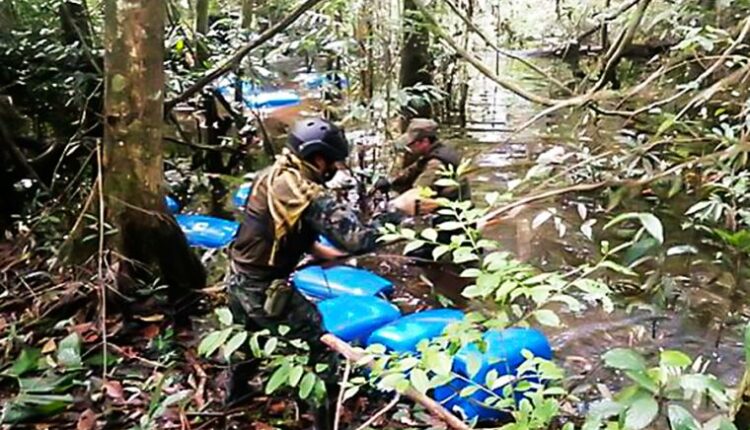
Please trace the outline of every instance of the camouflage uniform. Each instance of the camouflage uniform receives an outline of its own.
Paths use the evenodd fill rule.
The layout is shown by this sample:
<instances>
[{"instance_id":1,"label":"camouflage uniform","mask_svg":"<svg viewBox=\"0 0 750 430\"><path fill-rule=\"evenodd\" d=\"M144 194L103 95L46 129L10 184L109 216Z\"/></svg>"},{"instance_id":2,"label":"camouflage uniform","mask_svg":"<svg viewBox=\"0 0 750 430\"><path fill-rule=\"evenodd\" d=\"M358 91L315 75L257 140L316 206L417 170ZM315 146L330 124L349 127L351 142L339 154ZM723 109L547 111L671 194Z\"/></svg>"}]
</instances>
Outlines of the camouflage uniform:
<instances>
[{"instance_id":1,"label":"camouflage uniform","mask_svg":"<svg viewBox=\"0 0 750 430\"><path fill-rule=\"evenodd\" d=\"M371 224L363 224L351 208L326 195L322 187L323 181L316 171L289 153L256 178L244 210L244 218L231 250L232 275L229 282L230 307L237 321L244 322L249 330L273 329L282 324L290 327L289 336L307 341L311 349L311 359L315 362L332 362L335 358L319 340L324 331L321 317L315 306L293 287L282 310L276 315L269 315L264 308L269 286L280 281L287 281L306 252L310 251L320 234L325 235L337 247L352 254L367 252L375 248L379 223L398 221L390 214L386 214ZM247 379L256 369L254 365L235 369L234 379ZM279 218L288 221L279 235Z\"/></svg>"},{"instance_id":2,"label":"camouflage uniform","mask_svg":"<svg viewBox=\"0 0 750 430\"><path fill-rule=\"evenodd\" d=\"M440 172L448 166L457 167L460 163L460 156L455 150L438 141L431 146L430 152L424 155L416 156L408 154L403 157L402 169L397 174L391 183L394 190L401 193L415 187L427 187L435 191L438 197L443 197L453 200L470 200L470 189L467 181L462 179L460 187L445 187L434 185L441 177Z\"/></svg>"},{"instance_id":3,"label":"camouflage uniform","mask_svg":"<svg viewBox=\"0 0 750 430\"><path fill-rule=\"evenodd\" d=\"M394 191L401 193L415 187L426 187L432 189L437 196L453 200L470 200L471 196L468 180L462 179L458 187L445 187L436 185L437 181L444 177L439 173L447 167L457 168L461 161L461 155L454 149L437 140L437 122L421 118L415 118L410 122L407 131L397 140L396 145L403 148L416 140L426 137L433 137L434 141L426 154L405 153L403 156L401 169L396 172L394 179L390 183ZM434 246L425 245L407 255L431 260ZM443 215L430 215L430 222L433 227L447 221L454 221L454 217ZM436 241L443 243L449 243L454 232L440 230Z\"/></svg>"}]
</instances>

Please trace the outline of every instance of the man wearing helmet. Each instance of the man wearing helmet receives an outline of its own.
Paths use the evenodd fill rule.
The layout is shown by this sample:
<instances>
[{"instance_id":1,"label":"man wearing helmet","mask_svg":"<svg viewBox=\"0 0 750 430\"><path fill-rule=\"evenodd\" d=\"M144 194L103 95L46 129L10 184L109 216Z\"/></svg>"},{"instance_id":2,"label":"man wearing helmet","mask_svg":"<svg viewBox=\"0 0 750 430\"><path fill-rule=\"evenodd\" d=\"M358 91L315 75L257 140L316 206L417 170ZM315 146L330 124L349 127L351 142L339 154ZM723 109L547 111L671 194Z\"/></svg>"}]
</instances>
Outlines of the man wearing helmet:
<instances>
[{"instance_id":1,"label":"man wearing helmet","mask_svg":"<svg viewBox=\"0 0 750 430\"><path fill-rule=\"evenodd\" d=\"M342 130L324 119L304 119L293 125L290 131L287 150L268 168L258 174L244 209L244 218L231 250L232 275L229 284L230 307L237 320L246 323L250 330L272 329L282 324L290 327L292 336L305 340L310 344L311 358L319 362L328 360L330 356L319 340L323 332L321 318L315 306L297 291L289 286L288 279L306 252L323 257L335 257L315 245L318 235L323 234L339 249L352 254L365 253L375 248L378 235L377 227L400 219L396 212L385 212L368 224L364 224L350 207L337 201L325 191L324 184L332 178L349 154L349 146ZM255 365L235 368L229 394L230 401L243 395L247 389L247 380L255 370ZM328 415L324 409L319 415Z\"/></svg>"}]
</instances>

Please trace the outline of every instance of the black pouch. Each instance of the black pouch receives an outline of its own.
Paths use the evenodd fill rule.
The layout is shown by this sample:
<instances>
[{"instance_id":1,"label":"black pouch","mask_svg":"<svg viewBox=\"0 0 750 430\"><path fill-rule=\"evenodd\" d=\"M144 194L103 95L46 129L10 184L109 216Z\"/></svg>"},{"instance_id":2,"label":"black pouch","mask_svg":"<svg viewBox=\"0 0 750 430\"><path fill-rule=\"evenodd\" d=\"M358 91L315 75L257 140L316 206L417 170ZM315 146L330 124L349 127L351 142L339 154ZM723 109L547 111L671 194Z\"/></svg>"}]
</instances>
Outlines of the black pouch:
<instances>
[{"instance_id":1,"label":"black pouch","mask_svg":"<svg viewBox=\"0 0 750 430\"><path fill-rule=\"evenodd\" d=\"M279 317L285 310L292 295L292 287L286 279L277 279L270 284L266 290L266 297L263 308L267 316L272 317Z\"/></svg>"}]
</instances>

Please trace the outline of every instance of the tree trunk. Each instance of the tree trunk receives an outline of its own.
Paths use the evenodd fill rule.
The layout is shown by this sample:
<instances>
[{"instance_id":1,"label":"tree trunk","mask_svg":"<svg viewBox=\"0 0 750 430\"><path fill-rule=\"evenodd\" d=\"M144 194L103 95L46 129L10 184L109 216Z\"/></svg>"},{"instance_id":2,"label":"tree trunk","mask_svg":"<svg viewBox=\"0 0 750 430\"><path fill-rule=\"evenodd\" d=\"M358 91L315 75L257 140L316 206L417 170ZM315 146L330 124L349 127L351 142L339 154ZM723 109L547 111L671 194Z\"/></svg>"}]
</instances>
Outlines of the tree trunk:
<instances>
[{"instance_id":1,"label":"tree trunk","mask_svg":"<svg viewBox=\"0 0 750 430\"><path fill-rule=\"evenodd\" d=\"M368 104L371 102L374 92L374 64L372 40L373 36L372 13L370 5L366 5L360 9L358 19L354 26L354 30L355 38L359 46L360 53L365 60L359 74L360 74L361 89L360 96L362 102Z\"/></svg>"},{"instance_id":2,"label":"tree trunk","mask_svg":"<svg viewBox=\"0 0 750 430\"><path fill-rule=\"evenodd\" d=\"M197 63L202 66L204 61L208 58L209 54L205 38L209 29L209 22L208 18L209 12L209 0L196 0L195 29L196 43L195 41L197 56Z\"/></svg>"},{"instance_id":3,"label":"tree trunk","mask_svg":"<svg viewBox=\"0 0 750 430\"><path fill-rule=\"evenodd\" d=\"M103 187L107 222L117 228L117 233L109 238L108 247L117 251L118 286L128 285L133 279L150 275L150 266L158 267L162 280L169 286L170 298L176 306L176 299L190 296L185 292L205 286L205 273L200 262L188 246L186 239L173 218L167 211L162 188L163 179L162 138L163 131L164 53L164 3L150 0L105 0L105 103L104 122Z\"/></svg>"},{"instance_id":4,"label":"tree trunk","mask_svg":"<svg viewBox=\"0 0 750 430\"><path fill-rule=\"evenodd\" d=\"M255 4L256 0L242 0L242 28L249 30L253 28L255 11Z\"/></svg>"},{"instance_id":5,"label":"tree trunk","mask_svg":"<svg viewBox=\"0 0 750 430\"><path fill-rule=\"evenodd\" d=\"M601 27L601 31L600 36L602 49L606 51L609 47L608 23L604 22ZM611 0L605 0L604 6L605 10L609 9L611 4Z\"/></svg>"},{"instance_id":6,"label":"tree trunk","mask_svg":"<svg viewBox=\"0 0 750 430\"><path fill-rule=\"evenodd\" d=\"M18 18L13 0L7 0L5 1L0 1L0 34L8 33L15 28Z\"/></svg>"},{"instance_id":7,"label":"tree trunk","mask_svg":"<svg viewBox=\"0 0 750 430\"><path fill-rule=\"evenodd\" d=\"M399 81L400 88L408 88L419 84L428 85L432 84L432 77L430 71L432 63L429 52L429 34L426 21L413 0L403 0L403 15L404 23L403 44L401 52L401 63ZM413 99L402 113L405 120L401 128L405 128L408 119L415 117L432 117L432 109L426 98L427 94L422 94L419 100Z\"/></svg>"},{"instance_id":8,"label":"tree trunk","mask_svg":"<svg viewBox=\"0 0 750 430\"><path fill-rule=\"evenodd\" d=\"M465 62L461 62L460 69L461 82L459 88L459 121L461 126L465 128L467 121L467 108L469 89L469 79L467 67ZM463 44L463 48L467 51L470 52L471 31L470 26L466 24ZM470 21L473 17L474 9L474 0L468 0L466 12L466 16Z\"/></svg>"}]
</instances>

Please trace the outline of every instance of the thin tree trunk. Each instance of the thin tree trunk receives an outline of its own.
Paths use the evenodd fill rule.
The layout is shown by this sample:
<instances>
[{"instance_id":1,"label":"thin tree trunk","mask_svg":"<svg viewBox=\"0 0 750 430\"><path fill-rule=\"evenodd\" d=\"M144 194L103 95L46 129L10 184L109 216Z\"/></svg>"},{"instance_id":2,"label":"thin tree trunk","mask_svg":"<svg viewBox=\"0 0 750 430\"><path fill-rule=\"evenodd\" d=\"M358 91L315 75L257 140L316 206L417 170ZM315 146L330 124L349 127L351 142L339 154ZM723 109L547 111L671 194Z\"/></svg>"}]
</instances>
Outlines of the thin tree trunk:
<instances>
[{"instance_id":1,"label":"thin tree trunk","mask_svg":"<svg viewBox=\"0 0 750 430\"><path fill-rule=\"evenodd\" d=\"M401 63L399 79L400 88L406 88L413 87L419 84L426 85L432 84L432 77L430 73L431 65L431 60L429 52L429 34L424 17L414 0L403 0L403 15L404 23L403 44L401 52ZM413 100L402 113L403 117L407 120L414 117L432 117L432 109L430 104L423 101ZM405 120L401 128L405 128L407 122Z\"/></svg>"},{"instance_id":2,"label":"thin tree trunk","mask_svg":"<svg viewBox=\"0 0 750 430\"><path fill-rule=\"evenodd\" d=\"M194 28L196 39L195 43L197 55L197 64L202 65L209 55L205 38L209 30L209 23L208 19L209 11L209 0L196 0L195 29Z\"/></svg>"},{"instance_id":3,"label":"thin tree trunk","mask_svg":"<svg viewBox=\"0 0 750 430\"><path fill-rule=\"evenodd\" d=\"M247 29L252 29L254 24L255 14L255 6L256 0L243 0L242 5L242 28Z\"/></svg>"},{"instance_id":4,"label":"thin tree trunk","mask_svg":"<svg viewBox=\"0 0 750 430\"><path fill-rule=\"evenodd\" d=\"M465 127L467 122L467 108L469 87L468 78L468 72L465 62L461 62L460 71L461 81L459 87L459 119L461 127ZM465 30L463 45L464 50L470 52L470 40L471 27L467 22ZM468 0L466 14L468 21L472 20L474 9L474 5L473 0Z\"/></svg>"},{"instance_id":5,"label":"thin tree trunk","mask_svg":"<svg viewBox=\"0 0 750 430\"><path fill-rule=\"evenodd\" d=\"M602 49L605 51L609 48L609 41L608 30L609 26L607 22L602 23L600 36ZM604 3L605 10L609 9L611 4L611 0L605 0L605 5Z\"/></svg>"},{"instance_id":6,"label":"thin tree trunk","mask_svg":"<svg viewBox=\"0 0 750 430\"><path fill-rule=\"evenodd\" d=\"M158 266L161 279L170 286L170 298L187 297L187 290L202 288L205 284L205 272L173 218L167 211L162 192L163 175L162 140L163 136L164 50L164 3L150 0L105 0L105 88L103 186L107 222L117 228L108 245L117 252L118 286L128 285L132 279L150 275L150 266Z\"/></svg>"}]
</instances>

